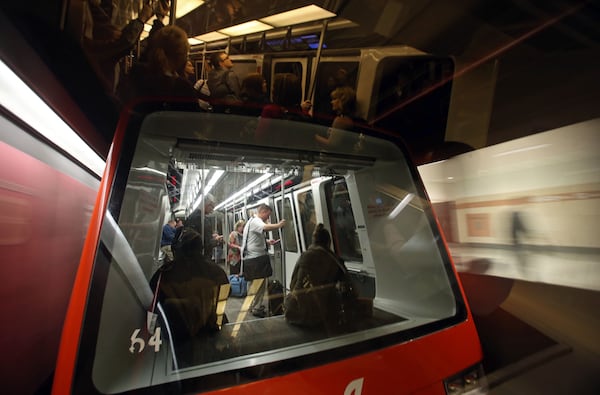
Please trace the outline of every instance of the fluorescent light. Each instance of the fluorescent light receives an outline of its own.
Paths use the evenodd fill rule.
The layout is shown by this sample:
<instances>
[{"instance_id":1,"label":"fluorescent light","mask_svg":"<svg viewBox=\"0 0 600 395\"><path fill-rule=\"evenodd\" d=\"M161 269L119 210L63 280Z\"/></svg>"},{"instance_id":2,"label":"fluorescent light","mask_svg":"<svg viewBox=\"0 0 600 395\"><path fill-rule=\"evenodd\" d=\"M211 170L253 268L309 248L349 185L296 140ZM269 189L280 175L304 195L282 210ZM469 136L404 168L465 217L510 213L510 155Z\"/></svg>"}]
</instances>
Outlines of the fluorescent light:
<instances>
[{"instance_id":1,"label":"fluorescent light","mask_svg":"<svg viewBox=\"0 0 600 395\"><path fill-rule=\"evenodd\" d=\"M166 180L167 175L166 173L149 167L139 167L133 169L136 170L146 172L153 173L157 175L165 177Z\"/></svg>"},{"instance_id":2,"label":"fluorescent light","mask_svg":"<svg viewBox=\"0 0 600 395\"><path fill-rule=\"evenodd\" d=\"M104 169L105 163L100 156L87 145L76 132L71 129L59 116L2 61L0 61L0 104L30 126L37 132L41 134L72 156L94 173L101 177Z\"/></svg>"},{"instance_id":3,"label":"fluorescent light","mask_svg":"<svg viewBox=\"0 0 600 395\"><path fill-rule=\"evenodd\" d=\"M215 209L216 210L235 200L236 199L241 196L245 193L269 178L274 174L270 173L265 173L257 179L251 183L241 190L231 196L227 199L216 206Z\"/></svg>"},{"instance_id":4,"label":"fluorescent light","mask_svg":"<svg viewBox=\"0 0 600 395\"><path fill-rule=\"evenodd\" d=\"M198 45L204 43L204 42L195 38L188 38L188 43L191 45Z\"/></svg>"},{"instance_id":5,"label":"fluorescent light","mask_svg":"<svg viewBox=\"0 0 600 395\"><path fill-rule=\"evenodd\" d=\"M329 18L335 17L336 14L315 5L310 5L304 7L259 19L263 22L276 27L283 27Z\"/></svg>"},{"instance_id":6,"label":"fluorescent light","mask_svg":"<svg viewBox=\"0 0 600 395\"><path fill-rule=\"evenodd\" d=\"M237 36L250 34L264 31L268 30L273 29L273 26L267 24L257 20L253 20L240 24L236 25L223 29L217 30L221 33L231 36Z\"/></svg>"},{"instance_id":7,"label":"fluorescent light","mask_svg":"<svg viewBox=\"0 0 600 395\"><path fill-rule=\"evenodd\" d=\"M211 32L196 36L194 38L201 41L206 42L216 41L219 40L226 39L230 36L225 35L216 31Z\"/></svg>"},{"instance_id":8,"label":"fluorescent light","mask_svg":"<svg viewBox=\"0 0 600 395\"><path fill-rule=\"evenodd\" d=\"M394 219L410 202L415 196L413 193L408 193L396 207L392 210L388 216L389 219Z\"/></svg>"},{"instance_id":9,"label":"fluorescent light","mask_svg":"<svg viewBox=\"0 0 600 395\"><path fill-rule=\"evenodd\" d=\"M180 18L185 15L197 8L201 6L204 2L203 0L177 0L176 5L176 18Z\"/></svg>"},{"instance_id":10,"label":"fluorescent light","mask_svg":"<svg viewBox=\"0 0 600 395\"><path fill-rule=\"evenodd\" d=\"M224 175L225 171L223 170L215 170L214 174L208 182L204 187L203 194L200 194L196 200L192 208L192 211L196 209L199 205L202 200L202 197L207 195L222 176ZM205 175L208 170L205 170Z\"/></svg>"}]
</instances>

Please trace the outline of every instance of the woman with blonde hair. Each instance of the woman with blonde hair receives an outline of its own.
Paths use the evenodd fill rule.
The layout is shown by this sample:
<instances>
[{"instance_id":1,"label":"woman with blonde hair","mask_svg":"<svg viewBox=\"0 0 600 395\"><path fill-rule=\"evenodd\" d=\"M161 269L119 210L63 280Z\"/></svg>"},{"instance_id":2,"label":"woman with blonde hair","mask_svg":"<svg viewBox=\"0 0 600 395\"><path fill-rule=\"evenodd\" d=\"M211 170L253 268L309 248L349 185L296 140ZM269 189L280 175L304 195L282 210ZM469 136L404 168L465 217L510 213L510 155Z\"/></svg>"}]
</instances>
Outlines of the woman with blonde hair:
<instances>
[{"instance_id":1,"label":"woman with blonde hair","mask_svg":"<svg viewBox=\"0 0 600 395\"><path fill-rule=\"evenodd\" d=\"M354 120L356 109L356 94L353 88L347 86L339 87L332 91L331 96L331 103L332 109L336 114L331 126L328 131L327 136L315 135L315 139L318 145L324 148L343 145L350 150L354 150L355 141L346 141L348 134L343 132L345 130L353 130L354 126Z\"/></svg>"}]
</instances>

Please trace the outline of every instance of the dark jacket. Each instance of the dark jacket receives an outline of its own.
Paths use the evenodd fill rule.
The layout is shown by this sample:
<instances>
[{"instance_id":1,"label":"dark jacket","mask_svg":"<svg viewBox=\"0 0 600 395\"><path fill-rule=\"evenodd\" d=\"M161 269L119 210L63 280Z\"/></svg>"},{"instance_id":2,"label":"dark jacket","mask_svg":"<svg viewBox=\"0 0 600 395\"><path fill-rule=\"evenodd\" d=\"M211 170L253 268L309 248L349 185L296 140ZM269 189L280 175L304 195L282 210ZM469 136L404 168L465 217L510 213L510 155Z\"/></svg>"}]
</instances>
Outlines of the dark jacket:
<instances>
[{"instance_id":1,"label":"dark jacket","mask_svg":"<svg viewBox=\"0 0 600 395\"><path fill-rule=\"evenodd\" d=\"M303 253L295 265L290 284L290 294L286 295L285 307L285 316L288 321L295 324L309 326L325 325L330 326L337 324L342 310L341 302L336 287L338 282L342 280L345 275L345 268L333 252L313 244Z\"/></svg>"},{"instance_id":2,"label":"dark jacket","mask_svg":"<svg viewBox=\"0 0 600 395\"><path fill-rule=\"evenodd\" d=\"M141 63L137 63L128 76L122 82L118 90L119 97L124 104L136 98L145 97L159 97L163 99L170 98L180 98L195 99L199 97L197 91L190 85L188 81L181 77L164 75L156 72L150 68L147 64Z\"/></svg>"},{"instance_id":3,"label":"dark jacket","mask_svg":"<svg viewBox=\"0 0 600 395\"><path fill-rule=\"evenodd\" d=\"M154 274L150 282L151 289L155 291L158 286L157 300L162 306L171 331L174 335L176 341L185 340L202 332L211 332L219 329L216 310L220 285L228 284L228 279L224 270L216 264L203 260L201 256L195 253L200 244L199 239L195 239L191 244L186 241L184 236L182 251L172 263L164 265Z\"/></svg>"}]
</instances>

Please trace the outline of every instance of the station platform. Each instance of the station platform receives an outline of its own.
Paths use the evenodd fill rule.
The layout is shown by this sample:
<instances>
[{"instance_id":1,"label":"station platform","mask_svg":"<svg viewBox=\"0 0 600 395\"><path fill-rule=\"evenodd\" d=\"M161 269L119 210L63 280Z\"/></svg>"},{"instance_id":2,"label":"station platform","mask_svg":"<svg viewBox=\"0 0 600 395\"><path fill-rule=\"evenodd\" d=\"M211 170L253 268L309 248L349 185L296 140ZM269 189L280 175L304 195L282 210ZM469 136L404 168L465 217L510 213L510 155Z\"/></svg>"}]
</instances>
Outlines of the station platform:
<instances>
[{"instance_id":1,"label":"station platform","mask_svg":"<svg viewBox=\"0 0 600 395\"><path fill-rule=\"evenodd\" d=\"M576 288L589 290L600 291L600 249L584 248L565 248L550 246L542 246L522 245L518 247L510 245L484 244L466 244L448 243L456 267L459 272L479 274Z\"/></svg>"}]
</instances>

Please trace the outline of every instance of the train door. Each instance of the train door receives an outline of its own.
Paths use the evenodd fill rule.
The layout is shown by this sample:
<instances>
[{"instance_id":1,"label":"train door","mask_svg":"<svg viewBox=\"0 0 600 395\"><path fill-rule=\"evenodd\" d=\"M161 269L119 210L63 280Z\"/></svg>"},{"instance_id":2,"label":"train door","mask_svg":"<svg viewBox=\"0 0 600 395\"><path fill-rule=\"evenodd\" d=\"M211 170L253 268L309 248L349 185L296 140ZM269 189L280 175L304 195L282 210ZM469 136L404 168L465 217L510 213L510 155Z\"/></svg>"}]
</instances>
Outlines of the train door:
<instances>
[{"instance_id":1,"label":"train door","mask_svg":"<svg viewBox=\"0 0 600 395\"><path fill-rule=\"evenodd\" d=\"M296 75L302 83L302 90L303 94L302 99L306 97L308 69L308 58L274 58L272 62L270 77L271 83L273 82L277 74L288 73ZM272 85L270 91L272 93Z\"/></svg>"},{"instance_id":2,"label":"train door","mask_svg":"<svg viewBox=\"0 0 600 395\"><path fill-rule=\"evenodd\" d=\"M298 233L297 217L294 205L292 203L292 194L286 194L285 198L279 197L275 198L275 203L277 214L277 218L287 220L283 230L282 235L281 252L282 268L281 272L284 285L288 290L294 266L302 251L300 238Z\"/></svg>"},{"instance_id":3,"label":"train door","mask_svg":"<svg viewBox=\"0 0 600 395\"><path fill-rule=\"evenodd\" d=\"M263 67L263 55L230 55L233 62L233 70L238 77L240 84L248 74L253 73L262 73Z\"/></svg>"}]
</instances>

